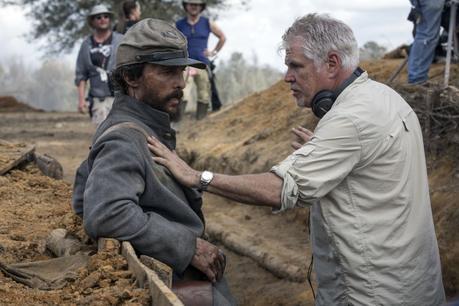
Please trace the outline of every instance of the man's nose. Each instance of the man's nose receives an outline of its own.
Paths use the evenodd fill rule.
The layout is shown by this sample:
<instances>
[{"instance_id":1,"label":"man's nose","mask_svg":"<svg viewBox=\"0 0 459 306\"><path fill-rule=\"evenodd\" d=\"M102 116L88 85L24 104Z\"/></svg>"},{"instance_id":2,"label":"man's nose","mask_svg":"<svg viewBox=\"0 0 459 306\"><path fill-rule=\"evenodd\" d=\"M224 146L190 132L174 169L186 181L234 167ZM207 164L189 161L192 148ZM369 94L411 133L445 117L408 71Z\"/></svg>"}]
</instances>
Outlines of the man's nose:
<instances>
[{"instance_id":1,"label":"man's nose","mask_svg":"<svg viewBox=\"0 0 459 306\"><path fill-rule=\"evenodd\" d=\"M284 80L285 82L290 83L294 82L295 80L294 76L291 74L289 70L287 70L286 74L285 72Z\"/></svg>"},{"instance_id":2,"label":"man's nose","mask_svg":"<svg viewBox=\"0 0 459 306\"><path fill-rule=\"evenodd\" d=\"M181 74L177 76L177 82L176 84L177 88L184 89L186 84L185 85L184 74L182 70L180 73Z\"/></svg>"}]
</instances>

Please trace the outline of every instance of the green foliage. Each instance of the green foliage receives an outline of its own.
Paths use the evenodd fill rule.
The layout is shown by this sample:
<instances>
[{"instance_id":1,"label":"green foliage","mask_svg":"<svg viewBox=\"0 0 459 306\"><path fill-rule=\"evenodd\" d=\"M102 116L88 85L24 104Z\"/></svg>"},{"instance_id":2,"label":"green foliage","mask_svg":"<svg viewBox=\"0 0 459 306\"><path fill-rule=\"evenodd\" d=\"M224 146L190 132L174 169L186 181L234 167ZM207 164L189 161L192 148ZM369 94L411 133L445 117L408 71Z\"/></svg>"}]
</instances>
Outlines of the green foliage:
<instances>
[{"instance_id":1,"label":"green foliage","mask_svg":"<svg viewBox=\"0 0 459 306\"><path fill-rule=\"evenodd\" d=\"M69 51L79 42L79 40L90 33L90 29L86 21L86 16L94 5L99 4L104 4L111 8L115 15L115 19L119 14L120 8L122 1L113 0L109 1L87 0L0 0L0 5L17 5L23 7L27 10L27 15L32 21L33 29L29 36L32 39L43 39L47 40L46 49L47 52L53 54ZM139 0L142 10L142 18L148 17L157 18L170 21L174 21L184 14L181 0ZM222 9L228 6L230 2L232 6L235 1L227 0L207 0L207 6L212 11ZM241 0L236 5L246 5L246 0ZM215 12L210 14L215 16Z\"/></svg>"}]
</instances>

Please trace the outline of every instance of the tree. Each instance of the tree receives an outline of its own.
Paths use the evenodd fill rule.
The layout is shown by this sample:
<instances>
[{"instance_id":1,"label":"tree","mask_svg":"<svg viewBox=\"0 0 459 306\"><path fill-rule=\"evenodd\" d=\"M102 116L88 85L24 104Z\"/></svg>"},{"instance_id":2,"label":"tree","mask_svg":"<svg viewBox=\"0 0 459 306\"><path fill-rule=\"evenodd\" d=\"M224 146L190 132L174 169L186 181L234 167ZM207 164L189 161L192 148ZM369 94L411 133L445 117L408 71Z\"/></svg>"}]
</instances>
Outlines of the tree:
<instances>
[{"instance_id":1,"label":"tree","mask_svg":"<svg viewBox=\"0 0 459 306\"><path fill-rule=\"evenodd\" d=\"M238 52L233 52L229 60L220 62L216 70L216 81L221 100L225 104L235 102L253 93L267 88L282 78L282 73L279 71L267 65L261 66L258 64L258 60L255 53L252 58L252 63L247 62L242 53Z\"/></svg>"},{"instance_id":2,"label":"tree","mask_svg":"<svg viewBox=\"0 0 459 306\"><path fill-rule=\"evenodd\" d=\"M45 38L47 40L46 51L51 54L59 53L71 50L79 40L90 33L90 29L86 21L86 16L94 5L99 4L104 4L111 7L116 16L119 11L122 1L112 0L101 1L99 0L0 0L0 5L17 5L26 8L28 17L32 18L33 26L33 30L30 34L30 38L36 40ZM143 17L150 17L173 21L183 15L182 0L139 0L142 10ZM237 5L245 6L249 0L239 0L239 3L234 4L233 0L207 0L207 6L211 8L211 11L222 9L230 5ZM216 16L215 12L210 14Z\"/></svg>"},{"instance_id":3,"label":"tree","mask_svg":"<svg viewBox=\"0 0 459 306\"><path fill-rule=\"evenodd\" d=\"M4 64L0 65L0 96L13 96L19 100L33 107L45 110L62 111L75 111L77 98L75 88L73 84L74 72L72 68L66 63L60 60L49 60L42 63L40 67L33 69L24 63L22 58L13 57L8 59Z\"/></svg>"},{"instance_id":4,"label":"tree","mask_svg":"<svg viewBox=\"0 0 459 306\"><path fill-rule=\"evenodd\" d=\"M378 45L376 42L372 41L368 41L359 49L360 55L360 60L367 60L380 59L386 53L387 49L386 47Z\"/></svg>"}]
</instances>

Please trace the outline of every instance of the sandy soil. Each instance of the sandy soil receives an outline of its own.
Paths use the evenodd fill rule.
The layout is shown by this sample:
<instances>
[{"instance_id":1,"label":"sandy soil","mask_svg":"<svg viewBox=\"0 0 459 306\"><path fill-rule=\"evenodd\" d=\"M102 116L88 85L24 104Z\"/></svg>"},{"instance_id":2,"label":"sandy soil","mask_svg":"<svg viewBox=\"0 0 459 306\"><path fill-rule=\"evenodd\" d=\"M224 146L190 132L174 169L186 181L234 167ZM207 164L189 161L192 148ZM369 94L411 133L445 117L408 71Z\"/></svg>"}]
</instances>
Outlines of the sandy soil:
<instances>
[{"instance_id":1,"label":"sandy soil","mask_svg":"<svg viewBox=\"0 0 459 306\"><path fill-rule=\"evenodd\" d=\"M0 177L4 189L0 196L0 213L10 216L0 223L0 249L4 250L1 257L3 262L10 263L32 261L49 258L44 252L44 239L51 230L58 227L67 227L72 224L70 208L71 187L75 170L87 154L94 129L86 117L73 113L20 112L0 114L0 139L34 145L37 152L51 155L60 161L64 168L64 181L60 182L44 177L33 167L24 171L17 170L5 177ZM208 226L226 224L228 232L238 228L240 224L245 225L236 238L251 241L262 254L279 255L285 263L291 261L303 274L301 281L290 281L288 275L280 278L256 262L259 258L252 259L227 249L220 241L214 241L223 247L228 257L227 278L235 296L241 305L313 305L312 298L308 283L304 282L305 272L309 263L309 253L307 227L303 220L285 219L278 217L271 218L270 210L243 206L239 209L217 197L207 196L205 202L205 210ZM78 290L71 292L75 286L52 292L42 292L30 289L7 278L0 273L0 297L9 304L21 305L25 301L31 301L35 304L45 304L48 300L52 304L67 304L81 301L75 296L88 299L89 294ZM31 185L26 194L10 181L12 176L18 176L18 185ZM121 299L124 305L140 299L132 293L132 288L124 289L118 292L128 290L130 299ZM276 229L284 227L286 222L294 222L289 226L290 230L279 233ZM102 305L115 305L106 299L101 298ZM294 258L285 258L285 254L295 254ZM274 243L280 237L283 244ZM114 291L112 283L112 287L108 292ZM43 188L47 191L41 194ZM110 293L104 293L106 298Z\"/></svg>"}]
</instances>

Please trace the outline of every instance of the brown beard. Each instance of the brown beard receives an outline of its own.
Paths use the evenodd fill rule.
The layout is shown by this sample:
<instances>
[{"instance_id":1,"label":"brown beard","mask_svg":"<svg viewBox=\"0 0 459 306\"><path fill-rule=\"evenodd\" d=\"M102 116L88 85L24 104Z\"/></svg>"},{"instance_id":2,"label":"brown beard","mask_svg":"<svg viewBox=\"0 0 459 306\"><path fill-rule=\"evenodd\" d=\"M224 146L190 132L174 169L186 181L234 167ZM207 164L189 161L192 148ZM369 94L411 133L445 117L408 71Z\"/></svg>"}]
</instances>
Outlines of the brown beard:
<instances>
[{"instance_id":1,"label":"brown beard","mask_svg":"<svg viewBox=\"0 0 459 306\"><path fill-rule=\"evenodd\" d=\"M177 116L176 112L171 112L170 110L166 109L166 105L168 101L175 98L179 100L183 99L183 90L178 89L161 99L161 100L157 97L147 104L149 104L154 108L161 111L168 113L171 119L175 118Z\"/></svg>"}]
</instances>

